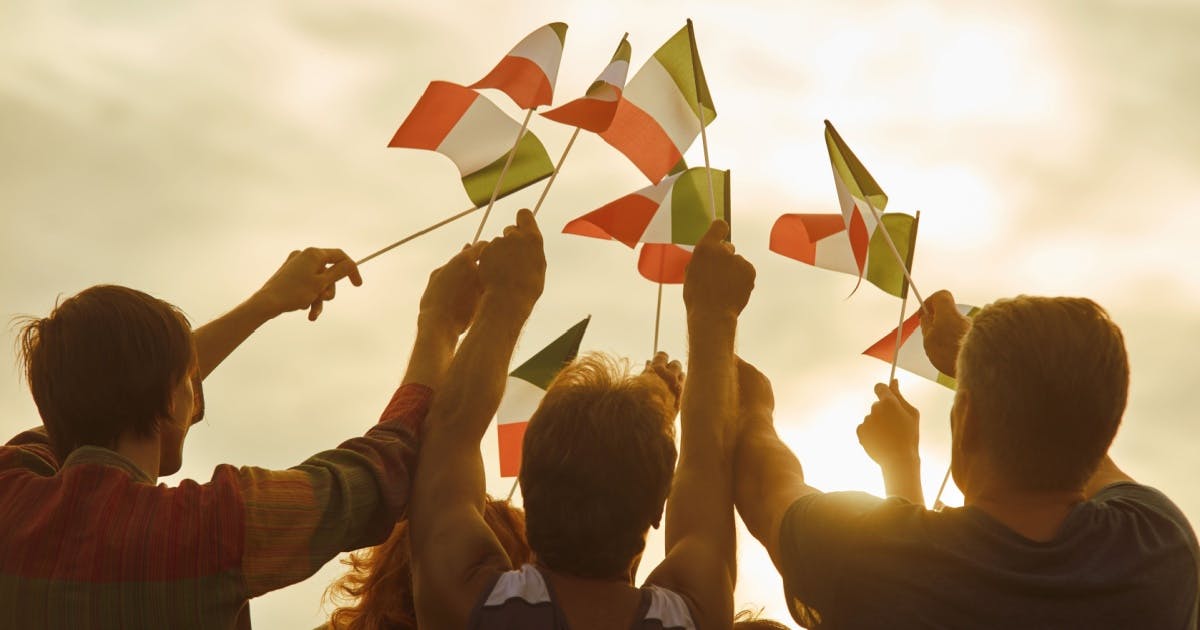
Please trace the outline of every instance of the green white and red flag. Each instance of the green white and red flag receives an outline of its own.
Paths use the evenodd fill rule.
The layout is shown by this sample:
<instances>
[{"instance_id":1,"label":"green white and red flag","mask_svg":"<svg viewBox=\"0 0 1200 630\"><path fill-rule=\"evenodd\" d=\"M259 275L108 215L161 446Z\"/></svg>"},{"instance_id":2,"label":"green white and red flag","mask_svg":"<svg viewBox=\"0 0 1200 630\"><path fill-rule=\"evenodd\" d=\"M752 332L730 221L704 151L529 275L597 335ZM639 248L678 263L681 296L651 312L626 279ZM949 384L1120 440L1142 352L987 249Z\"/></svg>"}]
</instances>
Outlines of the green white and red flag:
<instances>
[{"instance_id":1,"label":"green white and red flag","mask_svg":"<svg viewBox=\"0 0 1200 630\"><path fill-rule=\"evenodd\" d=\"M660 244L695 245L714 219L729 219L729 172L701 167L693 167L664 179L659 183L625 196L568 223L563 229L564 233L621 241L632 249L637 243ZM713 196L718 206L715 210L711 207L709 186L711 178Z\"/></svg>"},{"instance_id":2,"label":"green white and red flag","mask_svg":"<svg viewBox=\"0 0 1200 630\"><path fill-rule=\"evenodd\" d=\"M716 112L695 45L695 38L690 22L660 47L627 84L618 104L611 124L600 136L634 163L651 182L658 183L683 159L683 155L699 134L702 126L706 126L716 118Z\"/></svg>"},{"instance_id":3,"label":"green white and red flag","mask_svg":"<svg viewBox=\"0 0 1200 630\"><path fill-rule=\"evenodd\" d=\"M929 360L924 350L923 337L920 325L920 312L918 311L904 321L901 327L893 330L865 351L864 355L871 356L891 364L895 356L897 366L912 373L952 389L957 388L955 379L937 370ZM957 308L965 317L973 317L980 308L958 303Z\"/></svg>"},{"instance_id":4,"label":"green white and red flag","mask_svg":"<svg viewBox=\"0 0 1200 630\"><path fill-rule=\"evenodd\" d=\"M506 160L521 126L489 100L471 89L448 82L434 81L428 87L387 146L431 150L443 154L454 162L460 172L463 186L471 200L478 207L489 203ZM498 199L546 178L552 174L553 166L545 148L535 135L526 130L516 147L516 152L497 195Z\"/></svg>"},{"instance_id":5,"label":"green white and red flag","mask_svg":"<svg viewBox=\"0 0 1200 630\"><path fill-rule=\"evenodd\" d=\"M556 22L539 28L523 39L482 79L468 87L475 89L493 88L503 91L522 109L531 109L551 103L564 45L568 24Z\"/></svg>"},{"instance_id":6,"label":"green white and red flag","mask_svg":"<svg viewBox=\"0 0 1200 630\"><path fill-rule=\"evenodd\" d=\"M777 219L771 231L769 247L771 251L816 267L861 277L888 293L897 297L903 297L906 283L903 270L883 237L882 231L876 230L871 234L861 268L850 237L850 230L846 227L843 216L835 214L786 214ZM911 263L914 247L915 219L911 216L900 213L882 214L881 219L902 257Z\"/></svg>"},{"instance_id":7,"label":"green white and red flag","mask_svg":"<svg viewBox=\"0 0 1200 630\"><path fill-rule=\"evenodd\" d=\"M867 255L876 226L876 221L869 206L882 213L888 201L887 196L870 174L842 139L830 122L825 120L825 138L831 162L836 188L858 275L862 276L865 270Z\"/></svg>"},{"instance_id":8,"label":"green white and red flag","mask_svg":"<svg viewBox=\"0 0 1200 630\"><path fill-rule=\"evenodd\" d=\"M587 90L584 96L541 114L547 118L571 126L598 133L605 131L612 123L624 88L629 66L631 49L627 39L623 37L609 63Z\"/></svg>"},{"instance_id":9,"label":"green white and red flag","mask_svg":"<svg viewBox=\"0 0 1200 630\"><path fill-rule=\"evenodd\" d=\"M560 371L575 359L590 320L589 316L573 326L563 334L511 372L507 381L505 391L497 412L500 470L502 477L512 477L519 473L521 460L523 437L529 421L540 404L544 394Z\"/></svg>"}]
</instances>

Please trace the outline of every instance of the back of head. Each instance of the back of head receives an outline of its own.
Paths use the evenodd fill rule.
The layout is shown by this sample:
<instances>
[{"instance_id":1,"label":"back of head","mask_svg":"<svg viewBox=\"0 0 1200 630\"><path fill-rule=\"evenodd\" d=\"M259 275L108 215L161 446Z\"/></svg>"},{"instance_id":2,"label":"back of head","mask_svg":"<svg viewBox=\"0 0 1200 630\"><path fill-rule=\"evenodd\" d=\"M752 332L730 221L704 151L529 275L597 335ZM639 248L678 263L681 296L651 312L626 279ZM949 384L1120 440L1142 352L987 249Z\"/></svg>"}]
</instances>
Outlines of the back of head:
<instances>
[{"instance_id":1,"label":"back of head","mask_svg":"<svg viewBox=\"0 0 1200 630\"><path fill-rule=\"evenodd\" d=\"M587 355L559 373L529 423L524 438L520 480L527 517L529 542L539 561L552 569L580 577L627 579L632 562L643 550L648 529L659 522L671 484L677 452L674 441L674 409L669 391L655 376L631 377L627 366L601 354Z\"/></svg>"},{"instance_id":2,"label":"back of head","mask_svg":"<svg viewBox=\"0 0 1200 630\"><path fill-rule=\"evenodd\" d=\"M1091 300L1080 298L1019 297L996 302L978 312L962 345L958 364L959 392L967 398L980 445L992 469L1011 489L1019 491L1075 491L1082 488L1107 451L1115 435L1125 407L1129 381L1129 367L1122 334L1103 309Z\"/></svg>"},{"instance_id":3,"label":"back of head","mask_svg":"<svg viewBox=\"0 0 1200 630\"><path fill-rule=\"evenodd\" d=\"M383 544L354 553L342 562L350 567L349 571L328 588L325 595L331 600L343 605L332 612L328 627L335 630L417 629L413 591L410 542L407 521L401 521L394 528L389 538ZM531 552L526 540L524 513L507 502L489 498L485 505L484 519L508 556L512 567L516 568L531 561Z\"/></svg>"},{"instance_id":4,"label":"back of head","mask_svg":"<svg viewBox=\"0 0 1200 630\"><path fill-rule=\"evenodd\" d=\"M36 404L57 453L62 458L81 445L112 447L127 432L140 437L155 436L157 418L168 417L173 388L186 376L196 357L189 322L176 307L142 292L120 286L102 285L87 289L61 303L44 319L25 319L18 338L25 374Z\"/></svg>"}]
</instances>

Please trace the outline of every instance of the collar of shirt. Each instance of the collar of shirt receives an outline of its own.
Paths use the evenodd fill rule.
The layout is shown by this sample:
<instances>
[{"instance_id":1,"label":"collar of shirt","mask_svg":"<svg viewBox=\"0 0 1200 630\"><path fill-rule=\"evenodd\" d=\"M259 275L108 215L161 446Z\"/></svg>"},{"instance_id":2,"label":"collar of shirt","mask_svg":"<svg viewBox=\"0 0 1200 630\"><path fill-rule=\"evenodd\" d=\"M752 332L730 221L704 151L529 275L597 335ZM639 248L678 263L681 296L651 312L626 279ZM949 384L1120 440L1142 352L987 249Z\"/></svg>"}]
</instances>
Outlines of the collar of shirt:
<instances>
[{"instance_id":1,"label":"collar of shirt","mask_svg":"<svg viewBox=\"0 0 1200 630\"><path fill-rule=\"evenodd\" d=\"M102 447L87 445L76 448L71 452L63 463L60 472L64 472L73 466L90 465L99 465L117 468L127 472L136 482L154 485L154 481L133 462L119 453Z\"/></svg>"}]
</instances>

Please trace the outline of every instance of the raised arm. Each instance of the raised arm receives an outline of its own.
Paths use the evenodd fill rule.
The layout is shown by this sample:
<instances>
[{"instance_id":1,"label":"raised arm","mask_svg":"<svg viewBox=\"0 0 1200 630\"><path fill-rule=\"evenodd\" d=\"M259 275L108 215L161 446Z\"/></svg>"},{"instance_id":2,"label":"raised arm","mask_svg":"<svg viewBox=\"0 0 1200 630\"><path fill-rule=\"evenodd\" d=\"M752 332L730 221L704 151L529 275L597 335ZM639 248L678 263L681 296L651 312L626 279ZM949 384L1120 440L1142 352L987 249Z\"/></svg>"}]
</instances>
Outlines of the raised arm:
<instances>
[{"instance_id":1,"label":"raised arm","mask_svg":"<svg viewBox=\"0 0 1200 630\"><path fill-rule=\"evenodd\" d=\"M899 390L897 381L893 380L890 387L877 383L874 390L878 399L857 429L858 438L865 451L880 467L884 479L886 492L889 497L901 497L914 504L924 505L924 498L920 475L919 440L919 412L903 398Z\"/></svg>"},{"instance_id":2,"label":"raised arm","mask_svg":"<svg viewBox=\"0 0 1200 630\"><path fill-rule=\"evenodd\" d=\"M202 380L256 330L264 323L283 313L308 308L310 321L315 321L323 309L323 302L334 298L336 282L348 276L356 287L361 285L362 281L354 261L340 249L325 249L309 248L302 251L293 251L284 263L261 288L229 312L194 331L199 367L199 375Z\"/></svg>"},{"instance_id":3,"label":"raised arm","mask_svg":"<svg viewBox=\"0 0 1200 630\"><path fill-rule=\"evenodd\" d=\"M738 403L737 371L734 341L738 316L747 303L754 284L755 270L727 244L728 225L720 220L713 224L697 245L687 271L684 290L689 336L688 377L681 399L681 450L673 485L666 506L666 556L647 581L683 592L690 596L701 627L727 627L733 613L732 591L736 580L736 546L733 507L732 474Z\"/></svg>"},{"instance_id":4,"label":"raised arm","mask_svg":"<svg viewBox=\"0 0 1200 630\"><path fill-rule=\"evenodd\" d=\"M518 336L544 286L545 262L541 236L531 213L524 209L517 215L517 225L506 228L503 235L482 248L476 273L483 293L473 325L451 362L445 383L435 398L427 424L410 514L410 528L414 570L414 586L419 625L428 628L465 628L469 611L490 578L508 568L508 558L483 518L486 485L479 444L500 403L512 355Z\"/></svg>"}]
</instances>

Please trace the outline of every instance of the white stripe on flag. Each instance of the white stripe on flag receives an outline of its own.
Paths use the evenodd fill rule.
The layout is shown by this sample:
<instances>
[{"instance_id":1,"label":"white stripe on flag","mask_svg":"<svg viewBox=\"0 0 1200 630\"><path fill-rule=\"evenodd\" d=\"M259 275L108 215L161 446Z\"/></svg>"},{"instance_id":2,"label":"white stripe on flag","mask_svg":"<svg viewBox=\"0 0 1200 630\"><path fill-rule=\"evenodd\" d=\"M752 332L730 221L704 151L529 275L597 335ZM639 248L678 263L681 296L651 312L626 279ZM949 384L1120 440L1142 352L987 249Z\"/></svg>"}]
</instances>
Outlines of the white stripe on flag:
<instances>
[{"instance_id":1,"label":"white stripe on flag","mask_svg":"<svg viewBox=\"0 0 1200 630\"><path fill-rule=\"evenodd\" d=\"M651 57L643 66L626 87L625 98L644 111L659 124L682 155L700 132L700 122L688 101L666 69L655 57Z\"/></svg>"},{"instance_id":2,"label":"white stripe on flag","mask_svg":"<svg viewBox=\"0 0 1200 630\"><path fill-rule=\"evenodd\" d=\"M554 87L563 49L563 45L556 32L550 26L545 26L536 30L523 40L510 52L508 56L525 58L533 62L541 69L548 79L550 86Z\"/></svg>"},{"instance_id":3,"label":"white stripe on flag","mask_svg":"<svg viewBox=\"0 0 1200 630\"><path fill-rule=\"evenodd\" d=\"M473 173L504 157L512 147L520 126L491 102L481 96L477 96L475 100L443 140L437 150L453 160L464 177Z\"/></svg>"},{"instance_id":4,"label":"white stripe on flag","mask_svg":"<svg viewBox=\"0 0 1200 630\"><path fill-rule=\"evenodd\" d=\"M681 173L664 179L655 189L660 189L664 192L659 200L659 207L646 227L640 240L644 243L651 243L668 244L672 242L673 228L672 205L674 186Z\"/></svg>"},{"instance_id":5,"label":"white stripe on flag","mask_svg":"<svg viewBox=\"0 0 1200 630\"><path fill-rule=\"evenodd\" d=\"M623 87L623 84L628 73L629 63L623 60L619 60L609 64L596 80L605 82L615 86L619 89Z\"/></svg>"},{"instance_id":6,"label":"white stripe on flag","mask_svg":"<svg viewBox=\"0 0 1200 630\"><path fill-rule=\"evenodd\" d=\"M536 410L546 391L524 380L510 376L506 382L506 388L497 412L497 424L504 424L517 423L528 421Z\"/></svg>"},{"instance_id":7,"label":"white stripe on flag","mask_svg":"<svg viewBox=\"0 0 1200 630\"><path fill-rule=\"evenodd\" d=\"M816 242L815 247L814 266L829 270L841 272L857 276L859 272L857 263L854 257L849 238L849 231L844 229Z\"/></svg>"}]
</instances>

